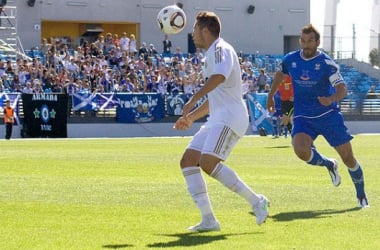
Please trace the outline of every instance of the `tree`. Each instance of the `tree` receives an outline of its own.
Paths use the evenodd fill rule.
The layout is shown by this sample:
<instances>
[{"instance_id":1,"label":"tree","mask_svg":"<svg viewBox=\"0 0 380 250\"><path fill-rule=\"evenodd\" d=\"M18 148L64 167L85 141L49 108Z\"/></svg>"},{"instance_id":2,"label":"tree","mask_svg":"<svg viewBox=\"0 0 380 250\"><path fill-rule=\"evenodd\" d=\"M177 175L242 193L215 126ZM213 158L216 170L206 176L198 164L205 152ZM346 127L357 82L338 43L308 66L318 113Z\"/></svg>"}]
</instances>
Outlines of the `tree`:
<instances>
[{"instance_id":1,"label":"tree","mask_svg":"<svg viewBox=\"0 0 380 250\"><path fill-rule=\"evenodd\" d=\"M371 65L374 66L380 66L379 55L379 50L376 48L375 48L371 50L369 54L369 60Z\"/></svg>"}]
</instances>

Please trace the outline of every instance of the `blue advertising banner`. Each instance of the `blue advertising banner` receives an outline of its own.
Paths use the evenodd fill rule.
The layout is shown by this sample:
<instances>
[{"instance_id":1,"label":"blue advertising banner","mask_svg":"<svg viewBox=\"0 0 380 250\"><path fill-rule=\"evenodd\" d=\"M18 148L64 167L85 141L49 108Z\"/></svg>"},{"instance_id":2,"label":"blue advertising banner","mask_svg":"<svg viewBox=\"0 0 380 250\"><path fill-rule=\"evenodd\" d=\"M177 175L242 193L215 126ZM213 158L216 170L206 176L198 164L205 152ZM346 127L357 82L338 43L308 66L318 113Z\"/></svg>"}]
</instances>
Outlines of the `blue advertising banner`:
<instances>
[{"instance_id":1,"label":"blue advertising banner","mask_svg":"<svg viewBox=\"0 0 380 250\"><path fill-rule=\"evenodd\" d=\"M248 104L248 107L251 119L251 128L253 132L258 132L259 128L263 128L265 129L267 133L272 133L272 126L270 113L266 108L267 94L265 93L252 93L246 95Z\"/></svg>"},{"instance_id":2,"label":"blue advertising banner","mask_svg":"<svg viewBox=\"0 0 380 250\"><path fill-rule=\"evenodd\" d=\"M189 99L187 95L183 94L179 94L177 95L168 95L167 98L167 111L168 115L174 115L178 116L182 115L183 107L185 104Z\"/></svg>"},{"instance_id":3,"label":"blue advertising banner","mask_svg":"<svg viewBox=\"0 0 380 250\"><path fill-rule=\"evenodd\" d=\"M116 119L118 122L129 123L143 123L150 122L164 118L164 108L163 99L160 94L152 93L148 93L142 94L137 93L135 94L117 94L116 97L117 101L119 104L116 109Z\"/></svg>"}]
</instances>

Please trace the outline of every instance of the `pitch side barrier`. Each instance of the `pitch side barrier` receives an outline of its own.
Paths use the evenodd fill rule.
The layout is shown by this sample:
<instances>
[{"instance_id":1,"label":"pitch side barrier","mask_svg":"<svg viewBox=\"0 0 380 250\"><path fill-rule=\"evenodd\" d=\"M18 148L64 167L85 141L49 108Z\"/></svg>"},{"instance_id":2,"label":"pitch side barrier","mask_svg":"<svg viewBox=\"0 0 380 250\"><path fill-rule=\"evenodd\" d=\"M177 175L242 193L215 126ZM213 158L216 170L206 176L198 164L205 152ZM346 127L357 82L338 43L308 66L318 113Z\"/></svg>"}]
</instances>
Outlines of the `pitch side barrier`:
<instances>
[{"instance_id":1,"label":"pitch side barrier","mask_svg":"<svg viewBox=\"0 0 380 250\"><path fill-rule=\"evenodd\" d=\"M120 123L128 123L143 124L162 121L169 117L175 117L181 115L183 106L188 100L190 96L180 93L176 94L164 95L156 93L115 93L77 93L72 95L51 93L30 94L10 93L0 93L0 101L10 100L12 106L15 110L15 125L21 126L21 137L68 137L67 128L68 118L73 117L79 112L93 112L96 114L113 110L115 111L111 119L115 118L115 124ZM272 132L271 115L265 108L266 105L267 93L249 93L244 96L246 101L250 117L250 124L249 133L256 134L261 130L265 130L268 135ZM369 117L367 103L362 105L365 110L364 115L360 114L356 116L361 118L356 120L364 120ZM371 116L371 120L380 120L380 116ZM3 115L3 106L0 105L0 115ZM197 105L201 105L206 99L202 99ZM101 123L101 118L98 122L95 118L95 123ZM377 108L371 103L372 109ZM81 120L80 116L75 120Z\"/></svg>"}]
</instances>

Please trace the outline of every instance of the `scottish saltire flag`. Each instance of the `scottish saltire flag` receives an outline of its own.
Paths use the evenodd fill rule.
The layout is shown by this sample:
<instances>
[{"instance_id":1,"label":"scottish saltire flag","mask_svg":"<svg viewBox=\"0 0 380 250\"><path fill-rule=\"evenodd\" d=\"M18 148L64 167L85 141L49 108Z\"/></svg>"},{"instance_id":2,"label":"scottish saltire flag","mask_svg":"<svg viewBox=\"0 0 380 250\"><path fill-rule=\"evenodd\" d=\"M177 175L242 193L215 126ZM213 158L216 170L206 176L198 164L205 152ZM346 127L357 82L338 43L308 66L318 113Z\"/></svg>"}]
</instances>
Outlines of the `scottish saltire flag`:
<instances>
[{"instance_id":1,"label":"scottish saltire flag","mask_svg":"<svg viewBox=\"0 0 380 250\"><path fill-rule=\"evenodd\" d=\"M246 95L248 104L248 107L251 119L251 128L253 132L257 132L260 128L264 128L267 132L268 133L272 133L272 126L270 118L270 113L266 108L267 94L265 93L252 93Z\"/></svg>"},{"instance_id":2,"label":"scottish saltire flag","mask_svg":"<svg viewBox=\"0 0 380 250\"><path fill-rule=\"evenodd\" d=\"M75 111L81 111L100 110L111 109L117 107L118 103L118 101L116 97L116 93L98 93L94 94L90 93L73 93L72 96L72 109Z\"/></svg>"},{"instance_id":3,"label":"scottish saltire flag","mask_svg":"<svg viewBox=\"0 0 380 250\"><path fill-rule=\"evenodd\" d=\"M3 114L4 110L4 104L6 100L10 100L11 106L14 110L14 125L18 125L20 124L19 111L19 102L21 98L21 95L17 93L9 94L11 93L0 93L0 110Z\"/></svg>"},{"instance_id":4,"label":"scottish saltire flag","mask_svg":"<svg viewBox=\"0 0 380 250\"><path fill-rule=\"evenodd\" d=\"M110 109L118 106L118 101L116 97L116 93L114 92L112 93L97 93L95 102L97 103L97 109L100 110Z\"/></svg>"},{"instance_id":5,"label":"scottish saltire flag","mask_svg":"<svg viewBox=\"0 0 380 250\"><path fill-rule=\"evenodd\" d=\"M88 93L73 93L72 96L72 110L75 111L85 111L96 110L97 108L96 98L96 94Z\"/></svg>"}]
</instances>

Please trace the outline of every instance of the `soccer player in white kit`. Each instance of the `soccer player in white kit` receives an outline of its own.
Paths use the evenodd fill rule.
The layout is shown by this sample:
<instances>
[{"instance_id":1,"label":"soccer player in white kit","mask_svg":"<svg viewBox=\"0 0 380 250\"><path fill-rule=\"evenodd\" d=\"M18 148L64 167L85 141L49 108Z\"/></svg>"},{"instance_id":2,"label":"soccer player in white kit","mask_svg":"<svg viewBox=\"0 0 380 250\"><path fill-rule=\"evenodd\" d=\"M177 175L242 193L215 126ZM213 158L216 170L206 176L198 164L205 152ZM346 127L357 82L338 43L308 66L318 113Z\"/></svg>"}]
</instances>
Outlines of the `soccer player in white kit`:
<instances>
[{"instance_id":1,"label":"soccer player in white kit","mask_svg":"<svg viewBox=\"0 0 380 250\"><path fill-rule=\"evenodd\" d=\"M201 222L187 229L194 232L208 231L220 231L220 225L214 214L209 198L205 181L201 173L201 169L209 175L220 182L232 191L245 198L251 206L256 217L256 222L259 226L265 221L268 215L269 200L263 195L254 193L251 188L246 185L232 169L222 163L228 156L235 145L245 133L249 124L247 108L242 98L241 79L240 67L237 55L232 46L220 38L221 23L218 16L212 12L202 11L196 17L192 35L196 47L207 50L204 71L206 79L204 86L196 92L184 106L182 115L174 125L174 129L183 130L190 128L193 122L209 114L207 121L194 136L184 152L180 164L189 192L201 213ZM207 95L208 100L194 110L197 101Z\"/></svg>"}]
</instances>

